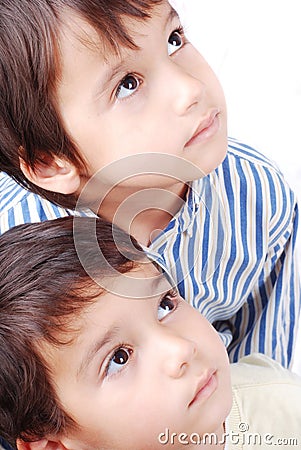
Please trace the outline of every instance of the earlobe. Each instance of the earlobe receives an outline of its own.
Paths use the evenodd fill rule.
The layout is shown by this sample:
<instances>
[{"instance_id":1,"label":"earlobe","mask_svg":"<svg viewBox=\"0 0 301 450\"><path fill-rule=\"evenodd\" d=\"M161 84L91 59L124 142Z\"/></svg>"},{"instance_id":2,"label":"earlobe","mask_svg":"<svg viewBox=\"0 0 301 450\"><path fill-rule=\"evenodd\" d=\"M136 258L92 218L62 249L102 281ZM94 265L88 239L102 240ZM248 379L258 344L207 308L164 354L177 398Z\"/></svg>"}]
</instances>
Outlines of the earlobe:
<instances>
[{"instance_id":1,"label":"earlobe","mask_svg":"<svg viewBox=\"0 0 301 450\"><path fill-rule=\"evenodd\" d=\"M37 162L35 166L34 171L20 156L19 158L21 171L29 181L38 186L49 191L65 194L74 194L79 190L80 184L80 177L77 168L72 163L65 159L54 156L48 158L42 162Z\"/></svg>"},{"instance_id":2,"label":"earlobe","mask_svg":"<svg viewBox=\"0 0 301 450\"><path fill-rule=\"evenodd\" d=\"M48 443L47 439L43 439L38 441L32 442L26 442L20 439L17 439L17 442L16 442L18 450L44 450L46 449L47 441Z\"/></svg>"},{"instance_id":3,"label":"earlobe","mask_svg":"<svg viewBox=\"0 0 301 450\"><path fill-rule=\"evenodd\" d=\"M63 446L61 442L51 441L47 439L43 439L33 442L26 442L22 440L18 439L16 445L17 443L17 449L20 450L69 450Z\"/></svg>"}]
</instances>

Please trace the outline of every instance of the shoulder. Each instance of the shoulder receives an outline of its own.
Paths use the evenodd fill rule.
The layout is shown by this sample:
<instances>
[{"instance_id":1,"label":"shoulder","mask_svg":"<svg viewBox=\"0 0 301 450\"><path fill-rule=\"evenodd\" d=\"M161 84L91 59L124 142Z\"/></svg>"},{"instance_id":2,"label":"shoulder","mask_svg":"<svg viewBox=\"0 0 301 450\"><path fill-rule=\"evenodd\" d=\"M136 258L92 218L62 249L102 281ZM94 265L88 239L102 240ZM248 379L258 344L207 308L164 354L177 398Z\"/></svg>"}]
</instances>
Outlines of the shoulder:
<instances>
[{"instance_id":1,"label":"shoulder","mask_svg":"<svg viewBox=\"0 0 301 450\"><path fill-rule=\"evenodd\" d=\"M9 229L17 225L55 219L71 215L82 216L97 217L92 211L87 208L83 208L79 210L75 210L67 209L51 202L40 196L24 188L15 181L4 172L0 172L0 235Z\"/></svg>"},{"instance_id":2,"label":"shoulder","mask_svg":"<svg viewBox=\"0 0 301 450\"><path fill-rule=\"evenodd\" d=\"M241 358L238 363L231 364L231 371L232 383L234 388L242 388L250 386L251 388L257 385L263 385L281 383L289 383L294 384L301 389L301 378L296 374L284 368L278 362L263 354L255 353Z\"/></svg>"},{"instance_id":3,"label":"shoulder","mask_svg":"<svg viewBox=\"0 0 301 450\"><path fill-rule=\"evenodd\" d=\"M31 192L21 186L4 172L0 172L0 235L14 226L25 223L36 222L62 217L70 214L67 209L62 208Z\"/></svg>"},{"instance_id":4,"label":"shoulder","mask_svg":"<svg viewBox=\"0 0 301 450\"><path fill-rule=\"evenodd\" d=\"M224 178L228 181L230 179L238 183L242 186L256 188L263 191L263 195L283 196L286 197L291 195L291 190L281 171L276 163L257 150L232 138L228 138L228 151L226 157L220 166L216 170L218 178Z\"/></svg>"},{"instance_id":5,"label":"shoulder","mask_svg":"<svg viewBox=\"0 0 301 450\"><path fill-rule=\"evenodd\" d=\"M285 179L282 173L275 163L261 153L249 146L229 138L228 151L225 159L222 163L211 175L212 178L216 177L218 183L233 202L237 201L244 202L249 206L253 205L254 209L271 220L271 228L282 230L289 226L295 216L297 209L296 205L297 201L296 196Z\"/></svg>"},{"instance_id":6,"label":"shoulder","mask_svg":"<svg viewBox=\"0 0 301 450\"><path fill-rule=\"evenodd\" d=\"M265 169L276 173L282 176L282 174L279 168L275 162L271 160L262 153L254 148L233 138L228 138L228 151L226 159L237 163L238 162L260 168L265 168Z\"/></svg>"},{"instance_id":7,"label":"shoulder","mask_svg":"<svg viewBox=\"0 0 301 450\"><path fill-rule=\"evenodd\" d=\"M260 195L269 197L269 196L286 199L291 197L291 201L295 201L295 197L277 164L257 150L232 138L228 138L228 150L225 158L221 164L209 175L212 179L216 178L218 182L224 184L226 189L231 190L231 186L236 193L242 191L255 190Z\"/></svg>"},{"instance_id":8,"label":"shoulder","mask_svg":"<svg viewBox=\"0 0 301 450\"><path fill-rule=\"evenodd\" d=\"M296 437L301 438L301 431L300 427L301 417L301 377L284 368L277 362L262 354L254 354L243 358L237 363L231 365L232 386L233 394L233 404L229 420L230 429L240 432L240 423L247 424L247 430L253 433L277 435L274 433L277 432L279 438L286 438L292 433L291 437Z\"/></svg>"},{"instance_id":9,"label":"shoulder","mask_svg":"<svg viewBox=\"0 0 301 450\"><path fill-rule=\"evenodd\" d=\"M20 185L4 172L0 172L0 213L2 213L13 206L20 202L21 200L29 195L29 191L28 191Z\"/></svg>"}]
</instances>

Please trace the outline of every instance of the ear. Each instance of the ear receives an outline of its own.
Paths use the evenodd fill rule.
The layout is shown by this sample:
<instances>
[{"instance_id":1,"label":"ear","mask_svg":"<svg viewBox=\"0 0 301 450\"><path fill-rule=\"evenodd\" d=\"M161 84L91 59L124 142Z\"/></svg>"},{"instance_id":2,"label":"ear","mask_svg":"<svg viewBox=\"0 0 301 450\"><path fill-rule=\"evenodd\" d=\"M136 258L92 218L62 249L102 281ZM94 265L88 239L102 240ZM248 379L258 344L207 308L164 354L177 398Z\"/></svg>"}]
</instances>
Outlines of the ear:
<instances>
[{"instance_id":1,"label":"ear","mask_svg":"<svg viewBox=\"0 0 301 450\"><path fill-rule=\"evenodd\" d=\"M42 439L38 441L32 442L26 442L20 439L18 439L16 443L17 445L17 449L20 450L68 450L61 442L51 441L47 439Z\"/></svg>"},{"instance_id":2,"label":"ear","mask_svg":"<svg viewBox=\"0 0 301 450\"><path fill-rule=\"evenodd\" d=\"M54 156L45 156L42 162L37 162L35 166L34 171L20 156L19 158L21 171L29 181L38 186L49 191L65 194L74 194L79 190L81 179L77 168L68 160Z\"/></svg>"}]
</instances>

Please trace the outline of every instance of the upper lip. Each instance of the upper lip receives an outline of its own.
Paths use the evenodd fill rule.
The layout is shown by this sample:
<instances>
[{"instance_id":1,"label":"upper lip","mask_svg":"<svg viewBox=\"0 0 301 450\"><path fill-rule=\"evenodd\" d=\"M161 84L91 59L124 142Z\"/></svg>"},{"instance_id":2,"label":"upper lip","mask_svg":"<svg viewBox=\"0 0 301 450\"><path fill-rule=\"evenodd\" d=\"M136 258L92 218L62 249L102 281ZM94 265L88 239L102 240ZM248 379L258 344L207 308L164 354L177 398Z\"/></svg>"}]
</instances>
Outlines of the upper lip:
<instances>
[{"instance_id":1,"label":"upper lip","mask_svg":"<svg viewBox=\"0 0 301 450\"><path fill-rule=\"evenodd\" d=\"M205 129L209 127L212 123L215 117L218 113L219 112L217 109L213 109L207 114L205 118L201 121L196 129L193 134L191 138L186 142L185 146L186 146L200 133Z\"/></svg>"},{"instance_id":2,"label":"upper lip","mask_svg":"<svg viewBox=\"0 0 301 450\"><path fill-rule=\"evenodd\" d=\"M216 371L212 369L203 374L203 375L199 381L198 382L195 390L194 391L194 395L188 406L191 406L196 399L199 393L208 383Z\"/></svg>"}]
</instances>

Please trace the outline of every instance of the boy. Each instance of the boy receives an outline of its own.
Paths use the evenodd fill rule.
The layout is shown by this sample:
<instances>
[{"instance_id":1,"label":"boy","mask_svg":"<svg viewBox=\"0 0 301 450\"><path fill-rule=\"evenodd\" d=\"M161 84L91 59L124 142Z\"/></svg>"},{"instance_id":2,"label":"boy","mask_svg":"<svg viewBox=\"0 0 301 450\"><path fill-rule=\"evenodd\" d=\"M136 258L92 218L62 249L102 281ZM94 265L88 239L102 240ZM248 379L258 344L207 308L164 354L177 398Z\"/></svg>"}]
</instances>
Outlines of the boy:
<instances>
[{"instance_id":1,"label":"boy","mask_svg":"<svg viewBox=\"0 0 301 450\"><path fill-rule=\"evenodd\" d=\"M267 159L248 147L233 141L227 142L226 107L222 89L208 65L185 38L177 15L166 0L97 1L87 0L27 0L8 2L0 0L1 36L0 168L32 192L24 190L4 173L0 179L2 232L19 223L32 222L73 214L89 214L88 207L95 213L115 223L132 235L177 283L180 293L212 323L221 334L232 362L254 351L266 353L286 367L291 365L300 306L299 278L295 265L295 245L298 217L296 200L280 173Z\"/></svg>"},{"instance_id":2,"label":"boy","mask_svg":"<svg viewBox=\"0 0 301 450\"><path fill-rule=\"evenodd\" d=\"M100 219L78 218L78 248L73 239L73 219L69 217L49 222L21 225L10 230L0 238L0 348L1 356L0 379L0 432L18 450L139 450L167 448L210 449L270 448L281 440L286 449L300 445L301 395L301 381L298 377L263 355L248 356L232 367L232 393L228 357L223 343L210 323L179 296L176 290L151 262L147 261L134 240L130 241L125 233ZM84 270L77 254L80 246L90 272L99 283L94 282ZM94 222L98 249L87 228ZM133 284L137 293L134 297L127 292ZM98 256L98 250L104 255L102 261Z\"/></svg>"}]
</instances>

